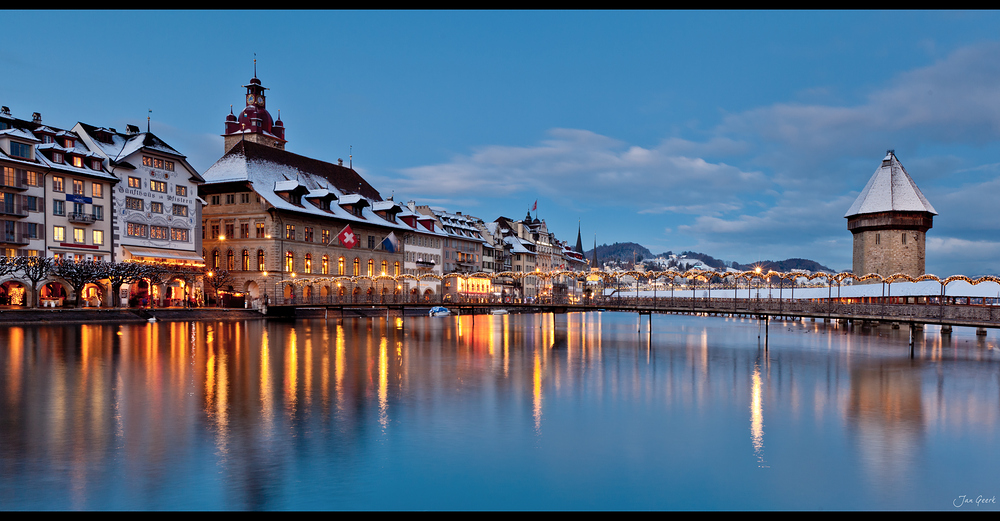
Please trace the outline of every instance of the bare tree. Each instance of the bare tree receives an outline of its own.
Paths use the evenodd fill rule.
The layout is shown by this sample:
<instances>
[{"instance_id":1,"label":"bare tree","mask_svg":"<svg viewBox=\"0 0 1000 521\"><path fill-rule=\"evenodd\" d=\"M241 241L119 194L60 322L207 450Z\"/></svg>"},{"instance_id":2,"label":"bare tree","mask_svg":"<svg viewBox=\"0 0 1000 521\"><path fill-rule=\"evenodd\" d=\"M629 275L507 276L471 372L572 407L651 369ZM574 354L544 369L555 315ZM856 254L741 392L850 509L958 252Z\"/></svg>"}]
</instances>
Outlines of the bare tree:
<instances>
[{"instance_id":1,"label":"bare tree","mask_svg":"<svg viewBox=\"0 0 1000 521\"><path fill-rule=\"evenodd\" d=\"M55 263L53 274L65 280L74 289L76 307L80 306L82 290L87 284L101 280L103 277L102 263L90 261L78 261L67 259L62 259Z\"/></svg>"},{"instance_id":2,"label":"bare tree","mask_svg":"<svg viewBox=\"0 0 1000 521\"><path fill-rule=\"evenodd\" d=\"M38 307L38 286L40 282L48 278L53 271L54 263L52 258L36 256L30 257L17 257L16 262L18 269L27 280L31 281L32 297L33 307Z\"/></svg>"},{"instance_id":3,"label":"bare tree","mask_svg":"<svg viewBox=\"0 0 1000 521\"><path fill-rule=\"evenodd\" d=\"M218 293L221 288L229 286L233 283L234 279L227 270L221 270L217 271L208 271L205 278L206 283L213 288L216 300L216 305L221 307L221 302L218 297Z\"/></svg>"},{"instance_id":4,"label":"bare tree","mask_svg":"<svg viewBox=\"0 0 1000 521\"><path fill-rule=\"evenodd\" d=\"M141 264L128 262L105 262L100 264L103 272L103 278L108 278L112 291L112 305L118 307L121 305L120 290L123 285L132 284L138 281L143 277L145 267Z\"/></svg>"}]
</instances>

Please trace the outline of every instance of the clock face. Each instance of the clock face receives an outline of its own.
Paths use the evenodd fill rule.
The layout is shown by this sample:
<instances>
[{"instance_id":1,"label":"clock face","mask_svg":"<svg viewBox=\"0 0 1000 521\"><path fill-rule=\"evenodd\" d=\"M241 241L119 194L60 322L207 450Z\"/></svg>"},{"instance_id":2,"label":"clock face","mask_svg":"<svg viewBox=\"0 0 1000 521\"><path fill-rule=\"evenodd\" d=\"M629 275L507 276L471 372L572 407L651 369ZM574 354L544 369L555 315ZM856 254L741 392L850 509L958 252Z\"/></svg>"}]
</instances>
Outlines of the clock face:
<instances>
[{"instance_id":1,"label":"clock face","mask_svg":"<svg viewBox=\"0 0 1000 521\"><path fill-rule=\"evenodd\" d=\"M247 102L248 104L252 104L254 101L254 97L252 94L248 94L247 97Z\"/></svg>"},{"instance_id":2,"label":"clock face","mask_svg":"<svg viewBox=\"0 0 1000 521\"><path fill-rule=\"evenodd\" d=\"M259 95L257 99L258 103L263 104L264 102L264 97Z\"/></svg>"}]
</instances>

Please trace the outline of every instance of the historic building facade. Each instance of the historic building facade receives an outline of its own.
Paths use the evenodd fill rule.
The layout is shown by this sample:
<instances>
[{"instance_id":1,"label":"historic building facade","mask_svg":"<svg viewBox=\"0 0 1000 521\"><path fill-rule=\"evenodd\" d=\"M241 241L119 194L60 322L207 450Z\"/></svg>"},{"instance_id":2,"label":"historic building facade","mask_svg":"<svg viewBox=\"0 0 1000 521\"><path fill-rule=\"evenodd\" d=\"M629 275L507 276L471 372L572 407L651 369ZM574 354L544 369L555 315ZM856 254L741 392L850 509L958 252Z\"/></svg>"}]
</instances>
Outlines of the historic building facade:
<instances>
[{"instance_id":1,"label":"historic building facade","mask_svg":"<svg viewBox=\"0 0 1000 521\"><path fill-rule=\"evenodd\" d=\"M374 280L381 275L401 275L404 261L402 236L411 229L396 218L403 209L393 201L384 201L377 190L351 168L294 154L285 150L284 130L279 121L272 123L264 104L262 83L255 76L247 87L247 106L238 119L232 113L226 118L225 155L204 173L205 182L198 190L207 204L202 215L204 237L203 254L210 270L225 270L234 280L221 291L242 295L254 301L264 295L288 302L302 302L315 297L369 297L402 294L402 287L385 280ZM359 277L348 282L343 277Z\"/></svg>"},{"instance_id":2,"label":"historic building facade","mask_svg":"<svg viewBox=\"0 0 1000 521\"><path fill-rule=\"evenodd\" d=\"M853 272L857 275L875 273L884 277L899 273L916 277L925 273L926 233L933 225L933 217L937 213L918 188L896 157L893 150L889 150L881 164L846 214L849 229L853 235Z\"/></svg>"}]
</instances>

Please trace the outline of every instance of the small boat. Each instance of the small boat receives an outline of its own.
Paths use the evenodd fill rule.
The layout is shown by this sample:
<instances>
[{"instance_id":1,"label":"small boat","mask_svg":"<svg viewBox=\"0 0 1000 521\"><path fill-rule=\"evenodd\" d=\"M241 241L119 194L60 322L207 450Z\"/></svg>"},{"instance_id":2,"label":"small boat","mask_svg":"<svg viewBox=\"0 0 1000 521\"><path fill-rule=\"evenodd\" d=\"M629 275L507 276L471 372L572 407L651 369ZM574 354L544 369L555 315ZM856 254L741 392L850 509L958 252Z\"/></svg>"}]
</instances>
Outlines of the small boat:
<instances>
[{"instance_id":1,"label":"small boat","mask_svg":"<svg viewBox=\"0 0 1000 521\"><path fill-rule=\"evenodd\" d=\"M505 315L509 312L505 309L493 309L490 314L497 315Z\"/></svg>"},{"instance_id":2,"label":"small boat","mask_svg":"<svg viewBox=\"0 0 1000 521\"><path fill-rule=\"evenodd\" d=\"M440 306L435 306L430 309L429 314L430 317L445 316L450 315L450 310L444 307Z\"/></svg>"}]
</instances>

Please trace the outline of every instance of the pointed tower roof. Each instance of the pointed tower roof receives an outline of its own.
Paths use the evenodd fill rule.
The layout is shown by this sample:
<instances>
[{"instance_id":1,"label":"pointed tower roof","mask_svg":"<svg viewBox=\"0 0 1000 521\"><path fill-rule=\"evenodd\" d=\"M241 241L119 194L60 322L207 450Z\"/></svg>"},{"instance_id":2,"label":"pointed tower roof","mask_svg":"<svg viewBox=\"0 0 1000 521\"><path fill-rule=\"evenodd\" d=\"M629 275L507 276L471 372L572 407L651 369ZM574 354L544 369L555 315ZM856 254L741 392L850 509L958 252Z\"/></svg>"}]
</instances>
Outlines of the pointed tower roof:
<instances>
[{"instance_id":1,"label":"pointed tower roof","mask_svg":"<svg viewBox=\"0 0 1000 521\"><path fill-rule=\"evenodd\" d=\"M845 215L848 218L862 214L899 211L906 212L926 212L937 216L936 211L924 196L896 157L893 150L888 150L886 155L881 164Z\"/></svg>"},{"instance_id":2,"label":"pointed tower roof","mask_svg":"<svg viewBox=\"0 0 1000 521\"><path fill-rule=\"evenodd\" d=\"M582 244L581 226L578 222L578 236L577 240L576 245L573 251L583 254L584 252Z\"/></svg>"}]
</instances>

